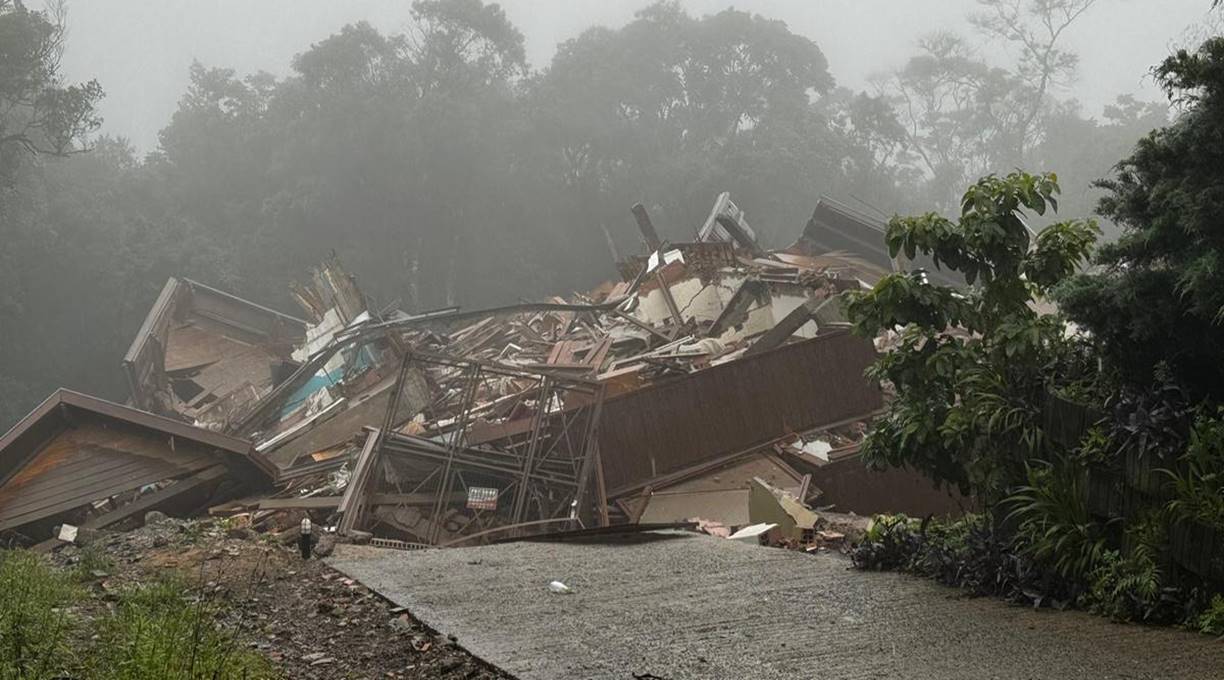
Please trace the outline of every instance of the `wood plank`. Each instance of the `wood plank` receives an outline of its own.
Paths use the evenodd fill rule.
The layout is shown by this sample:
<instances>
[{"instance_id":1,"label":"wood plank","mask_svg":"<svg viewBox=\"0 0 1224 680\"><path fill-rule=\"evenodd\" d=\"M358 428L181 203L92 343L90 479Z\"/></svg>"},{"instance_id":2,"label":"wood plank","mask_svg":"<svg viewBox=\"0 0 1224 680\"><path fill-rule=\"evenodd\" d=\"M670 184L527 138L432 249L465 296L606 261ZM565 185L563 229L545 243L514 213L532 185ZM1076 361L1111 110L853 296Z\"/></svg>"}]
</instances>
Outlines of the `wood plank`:
<instances>
[{"instance_id":1,"label":"wood plank","mask_svg":"<svg viewBox=\"0 0 1224 680\"><path fill-rule=\"evenodd\" d=\"M144 496L122 507L86 521L82 526L89 528L100 529L117 523L137 514L145 511L223 477L227 472L226 466L218 464L176 482L162 489Z\"/></svg>"},{"instance_id":2,"label":"wood plank","mask_svg":"<svg viewBox=\"0 0 1224 680\"><path fill-rule=\"evenodd\" d=\"M338 530L341 535L345 535L354 528L360 504L364 501L365 490L376 458L375 453L381 436L380 430L374 429L369 432L365 443L353 466L353 471L337 511L343 514Z\"/></svg>"},{"instance_id":3,"label":"wood plank","mask_svg":"<svg viewBox=\"0 0 1224 680\"><path fill-rule=\"evenodd\" d=\"M44 496L53 495L87 485L96 479L110 479L122 470L150 469L157 468L165 470L165 477L171 477L202 466L177 466L138 457L117 455L97 458L95 466L76 466L68 470L55 469L43 472L39 475L23 481L22 484L4 488L0 493L0 498L16 498L33 494ZM0 508L5 504L0 500Z\"/></svg>"},{"instance_id":4,"label":"wood plank","mask_svg":"<svg viewBox=\"0 0 1224 680\"><path fill-rule=\"evenodd\" d=\"M137 477L115 483L110 486L98 489L87 498L73 498L61 501L51 506L32 511L18 516L0 518L0 530L10 529L42 519L83 506L94 500L102 499L149 484L166 479L164 476L152 475L145 477Z\"/></svg>"},{"instance_id":5,"label":"wood plank","mask_svg":"<svg viewBox=\"0 0 1224 680\"><path fill-rule=\"evenodd\" d=\"M190 467L182 467L165 464L158 465L138 459L117 467L113 467L96 475L92 474L79 475L64 479L47 480L49 484L38 484L37 480L11 496L9 501L0 505L0 514L10 514L13 510L44 503L67 497L89 496L91 500L100 500L106 497L93 495L88 489L108 484L115 480L136 475L143 477L154 476L155 481L179 476L207 467L212 461L204 460L201 465Z\"/></svg>"},{"instance_id":6,"label":"wood plank","mask_svg":"<svg viewBox=\"0 0 1224 680\"><path fill-rule=\"evenodd\" d=\"M61 447L47 446L19 472L10 482L0 487L0 498L16 493L49 472L57 472L61 471L70 476L79 476L85 471L90 469L90 457L82 452ZM106 469L99 467L100 472Z\"/></svg>"},{"instance_id":7,"label":"wood plank","mask_svg":"<svg viewBox=\"0 0 1224 680\"><path fill-rule=\"evenodd\" d=\"M331 509L339 506L343 496L313 496L297 498L282 498L264 499L258 502L257 507L261 510L300 509Z\"/></svg>"}]
</instances>

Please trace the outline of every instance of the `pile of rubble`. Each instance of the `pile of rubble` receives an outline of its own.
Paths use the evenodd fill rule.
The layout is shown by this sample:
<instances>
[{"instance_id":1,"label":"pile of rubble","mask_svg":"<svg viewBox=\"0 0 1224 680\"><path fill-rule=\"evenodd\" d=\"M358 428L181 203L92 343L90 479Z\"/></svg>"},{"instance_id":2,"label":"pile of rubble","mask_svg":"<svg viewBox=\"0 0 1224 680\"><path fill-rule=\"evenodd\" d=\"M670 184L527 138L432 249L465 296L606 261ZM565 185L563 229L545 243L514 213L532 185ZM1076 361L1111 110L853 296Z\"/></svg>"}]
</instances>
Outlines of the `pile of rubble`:
<instances>
[{"instance_id":1,"label":"pile of rubble","mask_svg":"<svg viewBox=\"0 0 1224 680\"><path fill-rule=\"evenodd\" d=\"M415 314L376 307L334 256L291 290L304 316L284 314L186 279L169 280L122 362L133 397L127 407L61 390L0 440L0 530L19 540L40 540L62 525L98 528L136 522L146 510L238 516L254 528L274 527L290 512L308 516L341 534L401 547L455 545L626 523L668 523L698 518L736 530L759 523L752 495L761 484L799 504L858 511L938 511L949 505L917 478L897 471L867 482L856 452L867 423L883 406L883 394L863 373L877 354L872 341L849 333L839 293L871 284L898 263L879 257L882 223L848 207L823 198L799 240L786 250L765 251L739 208L723 193L691 243L664 243L640 204L632 209L648 253L617 263L623 279L571 297L473 311L451 308ZM847 254L855 243L876 244L861 256Z\"/></svg>"}]
</instances>

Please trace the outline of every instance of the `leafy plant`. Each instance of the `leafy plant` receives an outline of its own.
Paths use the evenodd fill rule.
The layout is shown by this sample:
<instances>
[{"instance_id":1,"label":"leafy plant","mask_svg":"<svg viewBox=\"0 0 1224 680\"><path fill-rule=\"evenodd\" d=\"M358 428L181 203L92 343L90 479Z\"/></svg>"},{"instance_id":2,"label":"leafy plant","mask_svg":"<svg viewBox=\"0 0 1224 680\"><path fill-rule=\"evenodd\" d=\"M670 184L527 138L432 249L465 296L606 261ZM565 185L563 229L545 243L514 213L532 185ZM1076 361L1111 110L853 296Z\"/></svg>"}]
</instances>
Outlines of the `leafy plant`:
<instances>
[{"instance_id":1,"label":"leafy plant","mask_svg":"<svg viewBox=\"0 0 1224 680\"><path fill-rule=\"evenodd\" d=\"M1211 417L1200 417L1191 431L1189 445L1180 460L1182 470L1162 470L1172 480L1175 498L1168 503L1167 508L1176 518L1198 522L1224 531L1224 410Z\"/></svg>"},{"instance_id":2,"label":"leafy plant","mask_svg":"<svg viewBox=\"0 0 1224 680\"><path fill-rule=\"evenodd\" d=\"M1004 504L1011 509L1006 518L1018 520L1019 524L1015 540L1018 549L1066 579L1078 582L1097 566L1108 547L1104 527L1092 519L1087 506L1086 471L1065 461L1058 464L1036 461L1028 467L1028 484L1019 488Z\"/></svg>"},{"instance_id":3,"label":"leafy plant","mask_svg":"<svg viewBox=\"0 0 1224 680\"><path fill-rule=\"evenodd\" d=\"M1082 466L1107 465L1115 461L1116 450L1105 428L1099 425L1089 428L1082 438L1078 447L1073 451L1074 463Z\"/></svg>"},{"instance_id":4,"label":"leafy plant","mask_svg":"<svg viewBox=\"0 0 1224 680\"><path fill-rule=\"evenodd\" d=\"M1143 456L1151 455L1162 456L1169 453L1182 451L1188 443L1191 428L1196 416L1196 409L1185 390L1179 385L1163 370L1157 370L1158 379L1155 385L1140 391L1123 387L1118 396L1109 402L1114 414L1114 426L1113 437L1118 443L1119 450Z\"/></svg>"},{"instance_id":5,"label":"leafy plant","mask_svg":"<svg viewBox=\"0 0 1224 680\"><path fill-rule=\"evenodd\" d=\"M921 523L902 516L875 517L872 527L861 544L852 551L851 558L857 568L872 570L898 570L934 579L942 584L962 589L973 596L997 596L1012 602L1062 607L1073 598L1074 585L1038 567L1029 559L1015 550L1010 540L1003 538L985 515L972 515L950 522L933 521L929 518Z\"/></svg>"},{"instance_id":6,"label":"leafy plant","mask_svg":"<svg viewBox=\"0 0 1224 680\"><path fill-rule=\"evenodd\" d=\"M895 515L881 515L874 517L863 542L851 554L852 561L859 569L888 571L907 568L919 549L920 540L914 526L916 521L902 514Z\"/></svg>"},{"instance_id":7,"label":"leafy plant","mask_svg":"<svg viewBox=\"0 0 1224 680\"><path fill-rule=\"evenodd\" d=\"M1182 621L1185 616L1188 594L1175 587L1165 583L1166 571L1160 564L1167 549L1167 517L1159 512L1149 512L1127 529L1128 553L1123 555L1117 551L1106 551L1102 556L1097 567L1089 576L1090 588L1084 599L1088 609L1121 621L1140 621L1156 623L1173 623Z\"/></svg>"},{"instance_id":8,"label":"leafy plant","mask_svg":"<svg viewBox=\"0 0 1224 680\"><path fill-rule=\"evenodd\" d=\"M1212 635L1224 636L1224 595L1216 594L1212 599L1209 606L1206 611L1202 612L1197 619L1196 626L1200 632Z\"/></svg>"},{"instance_id":9,"label":"leafy plant","mask_svg":"<svg viewBox=\"0 0 1224 680\"><path fill-rule=\"evenodd\" d=\"M871 377L893 384L897 395L869 434L863 448L864 459L878 466L909 466L993 504L1024 482L1026 459L1046 454L1047 444L1040 422L1041 407L1050 391L1087 373L1085 355L1075 341L1066 338L1061 321L1036 314L1030 305L1073 272L1086 258L1099 230L1090 219L1051 224L1033 237L1026 223L1027 212L1039 215L1057 207L1058 184L1055 175L1015 172L1005 177L985 176L964 193L957 223L936 214L893 218L885 238L891 254L911 258L922 252L938 266L960 272L972 287L966 290L932 284L923 271L903 272L886 276L870 291L848 293L847 314L859 332L869 336L896 330L898 343L872 367Z\"/></svg>"}]
</instances>

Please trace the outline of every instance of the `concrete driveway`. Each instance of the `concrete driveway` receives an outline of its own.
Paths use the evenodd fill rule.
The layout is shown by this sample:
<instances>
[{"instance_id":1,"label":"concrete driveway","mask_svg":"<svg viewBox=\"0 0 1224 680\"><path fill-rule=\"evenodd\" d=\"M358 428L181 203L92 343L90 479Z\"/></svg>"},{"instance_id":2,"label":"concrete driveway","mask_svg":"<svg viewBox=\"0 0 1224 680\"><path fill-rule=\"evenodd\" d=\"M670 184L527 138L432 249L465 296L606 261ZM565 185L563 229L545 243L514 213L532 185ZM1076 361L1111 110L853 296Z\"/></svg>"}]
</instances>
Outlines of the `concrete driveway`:
<instances>
[{"instance_id":1,"label":"concrete driveway","mask_svg":"<svg viewBox=\"0 0 1224 680\"><path fill-rule=\"evenodd\" d=\"M538 679L659 677L674 680L693 678L963 678L967 679L1224 678L1224 644L1204 636L1173 630L1119 624L1078 612L1036 611L987 599L967 599L957 591L907 575L854 572L846 558L828 554L808 555L690 534L662 533L594 543L516 543L472 548L403 552L340 545L330 564L406 608L433 628L455 636L470 652L526 680ZM572 594L551 594L546 585L556 579L572 587Z\"/></svg>"}]
</instances>

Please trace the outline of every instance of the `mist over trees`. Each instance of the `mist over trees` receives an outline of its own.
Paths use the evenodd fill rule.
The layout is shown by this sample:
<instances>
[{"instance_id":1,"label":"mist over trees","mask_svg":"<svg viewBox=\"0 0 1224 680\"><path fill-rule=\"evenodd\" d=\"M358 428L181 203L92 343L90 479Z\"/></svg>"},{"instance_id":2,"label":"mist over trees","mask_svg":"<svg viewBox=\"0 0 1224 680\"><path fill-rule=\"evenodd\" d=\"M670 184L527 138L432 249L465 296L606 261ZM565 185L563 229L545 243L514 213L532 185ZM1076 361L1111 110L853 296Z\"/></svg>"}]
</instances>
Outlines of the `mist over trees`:
<instances>
[{"instance_id":1,"label":"mist over trees","mask_svg":"<svg viewBox=\"0 0 1224 680\"><path fill-rule=\"evenodd\" d=\"M551 62L537 71L527 68L523 36L497 5L476 0L417 0L406 32L387 35L359 22L301 50L286 78L197 64L156 150L141 159L123 139L96 138L98 83L63 83L56 66L64 35L62 14L30 11L14 0L0 0L0 391L0 430L61 384L122 400L119 359L167 276L185 276L291 312L287 286L333 249L379 303L415 312L445 305L483 306L589 288L614 274L615 258L641 251L628 206L644 202L665 239L688 240L719 191L730 191L768 245L784 245L796 236L820 193L869 205L885 214L957 209L955 193L980 175L1023 167L1059 172L1064 216L1089 214L1099 194L1089 187L1151 130L1167 123L1167 105L1122 96L1098 116L1056 93L1075 76L1076 56L1062 29L1097 8L1093 0L983 0L974 29L1008 47L985 58L961 35L915 36L915 55L864 93L840 87L818 45L779 21L732 9L697 18L672 1L653 4L622 28L594 27L560 46Z\"/></svg>"}]
</instances>

